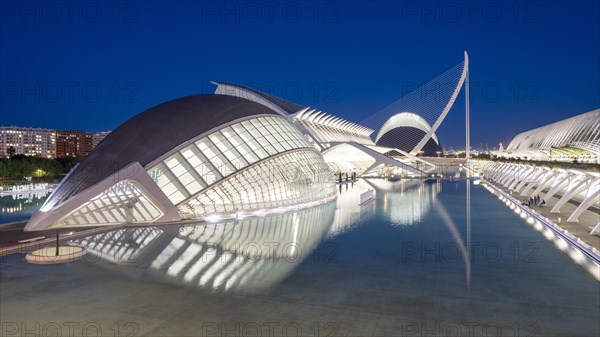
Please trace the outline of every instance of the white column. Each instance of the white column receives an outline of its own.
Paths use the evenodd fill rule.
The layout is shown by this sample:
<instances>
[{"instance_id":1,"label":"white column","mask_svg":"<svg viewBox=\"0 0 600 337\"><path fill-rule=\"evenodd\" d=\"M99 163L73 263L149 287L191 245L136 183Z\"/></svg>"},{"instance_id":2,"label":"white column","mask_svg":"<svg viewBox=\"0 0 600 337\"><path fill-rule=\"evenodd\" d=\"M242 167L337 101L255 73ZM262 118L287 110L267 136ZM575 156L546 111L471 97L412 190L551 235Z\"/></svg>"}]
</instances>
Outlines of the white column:
<instances>
[{"instance_id":1,"label":"white column","mask_svg":"<svg viewBox=\"0 0 600 337\"><path fill-rule=\"evenodd\" d=\"M470 110L469 87L469 75L468 62L466 62L465 67L467 67L466 73L465 90L465 95L466 103L465 101L466 113L466 141L465 158L468 159L470 158ZM465 53L466 55L466 50Z\"/></svg>"}]
</instances>

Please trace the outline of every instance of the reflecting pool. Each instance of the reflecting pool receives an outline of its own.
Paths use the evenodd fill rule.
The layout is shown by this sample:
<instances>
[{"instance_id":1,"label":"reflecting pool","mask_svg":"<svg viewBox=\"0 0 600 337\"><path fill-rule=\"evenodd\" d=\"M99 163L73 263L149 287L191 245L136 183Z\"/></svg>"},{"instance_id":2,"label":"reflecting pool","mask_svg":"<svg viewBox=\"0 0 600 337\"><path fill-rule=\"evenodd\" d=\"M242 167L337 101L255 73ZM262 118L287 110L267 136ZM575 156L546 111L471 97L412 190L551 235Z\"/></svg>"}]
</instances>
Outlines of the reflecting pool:
<instances>
[{"instance_id":1,"label":"reflecting pool","mask_svg":"<svg viewBox=\"0 0 600 337\"><path fill-rule=\"evenodd\" d=\"M36 211L40 208L50 194L49 190L48 192L24 193L6 195L0 196L0 226L5 223L27 220Z\"/></svg>"},{"instance_id":2,"label":"reflecting pool","mask_svg":"<svg viewBox=\"0 0 600 337\"><path fill-rule=\"evenodd\" d=\"M27 264L20 253L3 257L0 276L2 336L23 335L24 331L41 334L81 335L220 336L422 336L538 336L542 335L599 336L600 290L597 281L482 187L473 185L466 180L444 181L405 180L395 182L371 179L339 186L337 201L320 206L291 212L219 223L123 228L72 241L90 250L83 260L63 265L41 266ZM375 190L376 199L359 205L359 195L369 190Z\"/></svg>"}]
</instances>

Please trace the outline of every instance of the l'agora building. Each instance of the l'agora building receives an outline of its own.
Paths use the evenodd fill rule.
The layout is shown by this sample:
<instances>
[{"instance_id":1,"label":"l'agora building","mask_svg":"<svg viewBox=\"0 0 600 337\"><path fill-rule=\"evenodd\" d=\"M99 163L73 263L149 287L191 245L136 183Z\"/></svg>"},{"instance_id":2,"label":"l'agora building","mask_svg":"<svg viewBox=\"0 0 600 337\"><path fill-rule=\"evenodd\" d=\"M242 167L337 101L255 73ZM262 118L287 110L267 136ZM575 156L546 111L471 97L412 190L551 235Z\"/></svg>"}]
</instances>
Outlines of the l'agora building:
<instances>
[{"instance_id":1,"label":"l'agora building","mask_svg":"<svg viewBox=\"0 0 600 337\"><path fill-rule=\"evenodd\" d=\"M82 131L57 130L51 129L13 126L0 126L0 157L8 157L9 153L13 150L15 155L21 155L41 157L51 159L55 158L76 157L85 157L91 152L97 142L108 133L106 131L98 135Z\"/></svg>"}]
</instances>

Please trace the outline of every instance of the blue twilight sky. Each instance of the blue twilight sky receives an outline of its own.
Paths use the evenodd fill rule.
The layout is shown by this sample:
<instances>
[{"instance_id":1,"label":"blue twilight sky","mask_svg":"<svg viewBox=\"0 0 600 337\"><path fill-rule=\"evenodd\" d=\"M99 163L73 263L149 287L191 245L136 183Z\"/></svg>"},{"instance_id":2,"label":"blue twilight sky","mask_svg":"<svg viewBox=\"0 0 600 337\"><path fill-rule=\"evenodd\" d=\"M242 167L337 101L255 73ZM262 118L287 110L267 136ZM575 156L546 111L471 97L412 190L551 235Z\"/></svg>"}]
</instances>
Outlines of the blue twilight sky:
<instances>
[{"instance_id":1,"label":"blue twilight sky","mask_svg":"<svg viewBox=\"0 0 600 337\"><path fill-rule=\"evenodd\" d=\"M426 82L462 61L464 49L470 55L472 146L496 146L499 141L508 142L516 133L600 107L600 10L598 1L501 1L497 2L411 1L285 1L279 2L171 1L45 2L0 0L0 76L1 124L95 131L113 128L144 109L174 98L213 90L210 80L236 82L358 122L400 98L410 86ZM462 94L438 131L439 138L446 147L464 148L464 98Z\"/></svg>"}]
</instances>

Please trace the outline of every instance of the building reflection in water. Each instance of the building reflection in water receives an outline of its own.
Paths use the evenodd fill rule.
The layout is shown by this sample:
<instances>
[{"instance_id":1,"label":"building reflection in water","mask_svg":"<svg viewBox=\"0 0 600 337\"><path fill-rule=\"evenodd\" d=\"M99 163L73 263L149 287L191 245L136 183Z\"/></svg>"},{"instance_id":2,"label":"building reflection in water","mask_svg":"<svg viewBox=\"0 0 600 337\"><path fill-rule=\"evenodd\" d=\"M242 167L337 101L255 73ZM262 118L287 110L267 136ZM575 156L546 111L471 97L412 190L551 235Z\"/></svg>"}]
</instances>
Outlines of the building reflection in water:
<instances>
[{"instance_id":1,"label":"building reflection in water","mask_svg":"<svg viewBox=\"0 0 600 337\"><path fill-rule=\"evenodd\" d=\"M410 226L418 224L432 208L439 214L462 253L466 269L467 287L470 282L469 239L463 240L457 226L437 196L441 189L441 183L437 181L412 180L391 182L379 179L362 180L342 186L336 201L316 207L291 212L217 223L200 223L154 227L131 227L99 234L73 242L86 247L91 255L87 260L116 272L136 278L185 285L213 292L231 292L256 293L275 285L287 276L318 247L321 241L346 233L373 217L376 211L387 217L393 226ZM375 190L377 199L359 205L359 195L371 189Z\"/></svg>"},{"instance_id":2,"label":"building reflection in water","mask_svg":"<svg viewBox=\"0 0 600 337\"><path fill-rule=\"evenodd\" d=\"M441 190L441 183L439 180L435 181L425 181L418 179L412 179L395 181L391 181L379 179L369 179L368 182L382 199L383 212L393 226L401 227L414 225L420 223L425 215L429 212L437 195Z\"/></svg>"},{"instance_id":3,"label":"building reflection in water","mask_svg":"<svg viewBox=\"0 0 600 337\"><path fill-rule=\"evenodd\" d=\"M470 201L470 180L466 179L466 240L462 238L458 227L442 202L437 196L442 190L441 179L424 181L419 179L392 181L377 179L366 180L375 190L381 200L382 214L389 219L391 226L404 227L419 224L427 213L433 208L442 219L443 224L448 230L461 252L465 270L466 287L471 288L471 267L470 236L471 232Z\"/></svg>"},{"instance_id":4,"label":"building reflection in water","mask_svg":"<svg viewBox=\"0 0 600 337\"><path fill-rule=\"evenodd\" d=\"M364 180L361 179L357 181L345 184L339 185L334 221L330 231L327 237L334 237L348 232L352 230L359 224L374 216L375 210L375 202L371 201L361 204L359 202L359 195L374 188Z\"/></svg>"},{"instance_id":5,"label":"building reflection in water","mask_svg":"<svg viewBox=\"0 0 600 337\"><path fill-rule=\"evenodd\" d=\"M50 192L21 193L5 195L0 197L0 217L17 220L19 216L27 217L40 208L47 198Z\"/></svg>"},{"instance_id":6,"label":"building reflection in water","mask_svg":"<svg viewBox=\"0 0 600 337\"><path fill-rule=\"evenodd\" d=\"M117 272L140 278L187 285L215 292L231 291L249 293L258 292L277 283L294 270L302 261L306 259L330 231L336 209L334 201L324 205L294 212L213 224L193 224L177 226L143 227L121 229L93 236L76 242L86 247L92 255L98 259L91 258L87 260L96 260L97 264Z\"/></svg>"}]
</instances>

